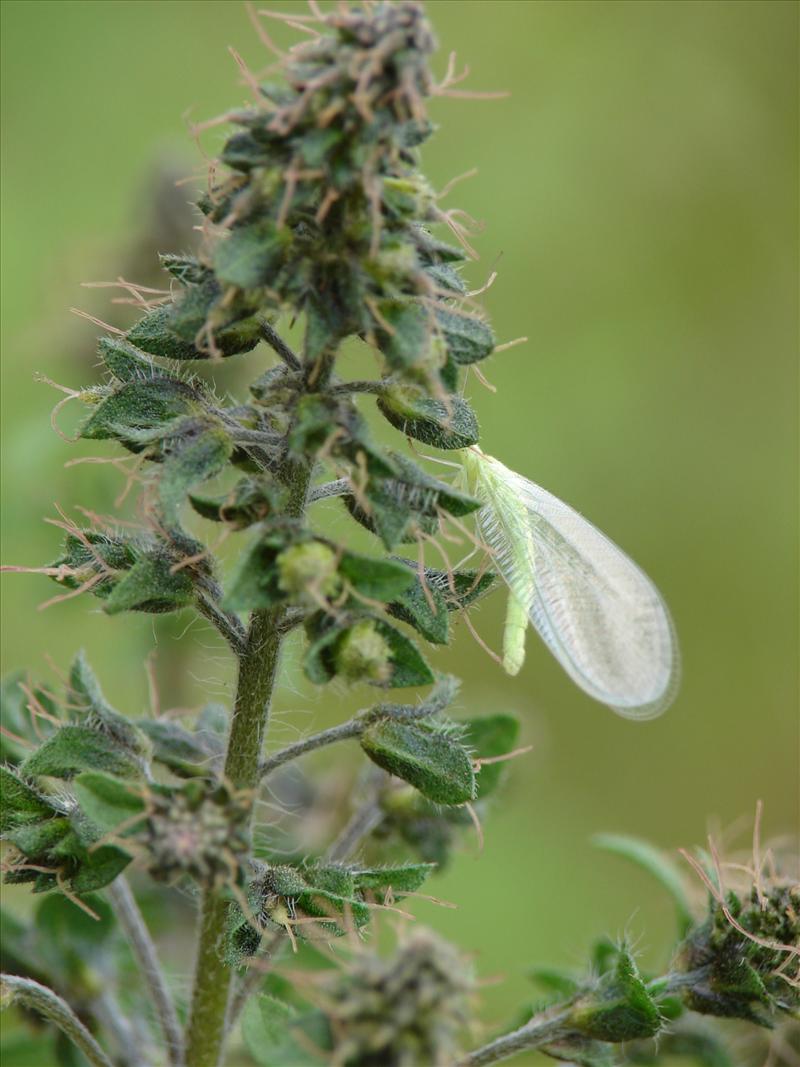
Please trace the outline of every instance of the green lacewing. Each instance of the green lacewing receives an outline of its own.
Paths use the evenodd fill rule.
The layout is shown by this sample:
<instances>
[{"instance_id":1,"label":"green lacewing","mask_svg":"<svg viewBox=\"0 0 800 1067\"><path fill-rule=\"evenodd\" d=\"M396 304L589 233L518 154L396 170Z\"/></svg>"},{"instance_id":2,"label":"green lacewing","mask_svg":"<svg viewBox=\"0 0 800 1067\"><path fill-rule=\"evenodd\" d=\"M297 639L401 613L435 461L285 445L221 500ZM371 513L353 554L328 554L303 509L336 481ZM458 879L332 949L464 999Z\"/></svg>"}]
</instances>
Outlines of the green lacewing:
<instances>
[{"instance_id":1,"label":"green lacewing","mask_svg":"<svg viewBox=\"0 0 800 1067\"><path fill-rule=\"evenodd\" d=\"M642 719L660 714L673 699L678 683L679 661L676 638L669 612L653 583L627 555L586 519L546 490L513 471L475 446L460 452L469 489L483 504L477 519L481 535L492 555L493 562L510 589L503 644L503 666L515 675L524 663L526 630L529 621L573 680L589 695L627 717Z\"/></svg>"}]
</instances>

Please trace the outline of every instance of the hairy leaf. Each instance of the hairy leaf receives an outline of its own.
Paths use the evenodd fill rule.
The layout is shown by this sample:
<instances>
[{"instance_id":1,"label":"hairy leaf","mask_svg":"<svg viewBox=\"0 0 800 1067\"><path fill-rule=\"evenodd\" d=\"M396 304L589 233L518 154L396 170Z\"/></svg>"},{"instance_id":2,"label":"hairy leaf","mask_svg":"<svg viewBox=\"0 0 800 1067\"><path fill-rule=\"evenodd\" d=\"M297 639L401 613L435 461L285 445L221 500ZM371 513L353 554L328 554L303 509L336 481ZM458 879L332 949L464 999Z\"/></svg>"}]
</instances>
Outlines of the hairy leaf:
<instances>
[{"instance_id":1,"label":"hairy leaf","mask_svg":"<svg viewBox=\"0 0 800 1067\"><path fill-rule=\"evenodd\" d=\"M388 388L378 399L378 407L391 424L405 434L424 443L440 449L461 449L477 443L479 436L477 419L468 403L460 397L450 395L446 402L428 397L421 388L410 385L399 385Z\"/></svg>"},{"instance_id":2,"label":"hairy leaf","mask_svg":"<svg viewBox=\"0 0 800 1067\"><path fill-rule=\"evenodd\" d=\"M371 760L390 773L410 783L429 800L448 805L459 805L474 799L476 786L471 758L462 744L445 733L431 729L424 724L411 724L387 720L374 723L361 734L360 741L362 747Z\"/></svg>"}]
</instances>

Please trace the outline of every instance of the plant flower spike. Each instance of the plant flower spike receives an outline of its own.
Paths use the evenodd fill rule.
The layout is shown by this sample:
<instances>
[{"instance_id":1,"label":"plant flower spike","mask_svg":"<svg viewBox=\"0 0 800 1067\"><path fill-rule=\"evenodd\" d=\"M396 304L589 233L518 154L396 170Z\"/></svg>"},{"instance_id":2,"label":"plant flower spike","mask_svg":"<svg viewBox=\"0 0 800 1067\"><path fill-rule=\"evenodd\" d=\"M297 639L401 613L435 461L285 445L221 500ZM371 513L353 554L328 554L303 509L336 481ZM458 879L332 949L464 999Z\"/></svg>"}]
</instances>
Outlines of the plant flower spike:
<instances>
[{"instance_id":1,"label":"plant flower spike","mask_svg":"<svg viewBox=\"0 0 800 1067\"><path fill-rule=\"evenodd\" d=\"M460 452L470 490L482 502L477 521L494 563L510 588L503 644L503 665L508 674L516 675L524 663L526 626L529 621L573 680L588 694L623 716L645 720L661 713L674 697L679 677L679 659L673 624L658 590L636 564L590 522L553 495L474 446Z\"/></svg>"},{"instance_id":2,"label":"plant flower spike","mask_svg":"<svg viewBox=\"0 0 800 1067\"><path fill-rule=\"evenodd\" d=\"M116 708L82 651L65 672L53 660L45 679L18 669L0 681L0 927L3 942L1 1066L177 1067L487 1067L532 1050L580 1067L790 1067L780 1049L800 1046L800 894L792 858L762 836L758 804L749 858L716 846L683 855L703 885L698 905L669 856L643 840L604 834L599 845L640 865L675 902L677 929L665 970L641 970L629 940L597 939L580 969L528 968L540 991L504 1005L505 1029L481 1019L481 977L469 956L417 924L417 900L446 907L434 881L451 865L469 891L460 927L477 929L485 947L513 928L523 961L538 943L537 927L563 925L568 955L586 924L572 922L574 872L564 868L555 910L529 885L541 866L558 873L547 804L532 803L478 871L464 849L482 834L531 728L486 693L487 711L432 659L502 574L510 590L502 663L511 675L521 670L528 620L579 687L623 716L645 720L664 709L675 691L679 656L669 613L653 584L621 550L567 505L479 449L480 423L464 393L467 376L502 348L460 271L470 257L471 217L457 207L444 211L421 169L420 149L436 129L425 108L431 96L497 96L466 88L453 52L438 82L431 67L436 37L417 0L312 0L286 14L245 6L274 79L263 83L231 49L253 101L193 129L232 125L200 187L193 251L160 254L163 280L98 282L121 292L125 318L100 324L98 383L62 387L87 410L75 429L90 461L125 481L113 514L78 506L47 520L59 533L47 559L25 559L1 569L32 572L60 587L42 607L85 596L108 618L83 634L115 669ZM485 553L487 566L450 565L449 545L466 545L455 529ZM590 737L580 727L564 737L564 767L581 766ZM638 796L637 819L676 806L654 787ZM285 52L272 42L269 19L304 35ZM457 475L441 480L420 464L418 444ZM150 698L146 715L129 680L139 658ZM765 1031L742 1059L734 1025ZM375 363L366 378L353 378L350 351ZM159 4L136 16L160 34ZM235 5L213 5L220 36ZM395 433L394 447L372 428L379 415ZM621 758L609 751L601 770L612 781ZM627 817L627 779L618 782L620 817ZM495 10L481 3L469 17L495 19ZM140 620L128 639L123 616ZM570 812L558 832L578 826Z\"/></svg>"}]
</instances>

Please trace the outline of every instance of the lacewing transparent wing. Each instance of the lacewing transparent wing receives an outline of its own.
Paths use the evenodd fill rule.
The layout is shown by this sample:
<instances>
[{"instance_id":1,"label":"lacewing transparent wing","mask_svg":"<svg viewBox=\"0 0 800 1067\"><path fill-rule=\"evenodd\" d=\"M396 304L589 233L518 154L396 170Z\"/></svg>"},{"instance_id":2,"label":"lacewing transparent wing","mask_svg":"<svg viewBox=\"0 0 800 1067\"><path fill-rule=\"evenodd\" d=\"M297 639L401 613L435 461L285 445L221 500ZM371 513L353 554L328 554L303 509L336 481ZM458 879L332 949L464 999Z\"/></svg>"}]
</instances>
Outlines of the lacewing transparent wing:
<instances>
[{"instance_id":1,"label":"lacewing transparent wing","mask_svg":"<svg viewBox=\"0 0 800 1067\"><path fill-rule=\"evenodd\" d=\"M461 452L471 490L485 504L478 514L479 530L511 592L504 641L504 667L515 674L524 661L524 628L521 621L527 617L566 671L584 691L622 715L643 720L663 712L676 692L679 670L677 644L669 612L653 583L625 553L570 506L474 447Z\"/></svg>"}]
</instances>

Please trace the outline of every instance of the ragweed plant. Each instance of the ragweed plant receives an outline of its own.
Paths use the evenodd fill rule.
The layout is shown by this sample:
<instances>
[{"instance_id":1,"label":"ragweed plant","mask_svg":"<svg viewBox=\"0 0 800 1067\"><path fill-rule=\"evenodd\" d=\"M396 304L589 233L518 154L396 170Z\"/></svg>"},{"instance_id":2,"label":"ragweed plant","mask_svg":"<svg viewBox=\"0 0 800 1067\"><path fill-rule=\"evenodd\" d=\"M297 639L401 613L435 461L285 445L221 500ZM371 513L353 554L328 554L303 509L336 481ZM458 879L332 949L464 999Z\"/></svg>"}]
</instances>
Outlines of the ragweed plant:
<instances>
[{"instance_id":1,"label":"ragweed plant","mask_svg":"<svg viewBox=\"0 0 800 1067\"><path fill-rule=\"evenodd\" d=\"M625 555L568 507L480 451L477 416L462 395L467 374L500 347L458 269L473 253L462 212L445 210L419 169L419 148L433 132L425 100L452 89L453 69L437 84L428 67L435 40L419 3L401 2L318 8L295 20L310 36L280 59L282 80L262 83L246 72L255 102L222 117L234 126L199 201L204 238L196 255L164 254L165 289L124 284L143 312L129 330L109 329L98 343L104 381L70 394L86 405L81 438L111 444L129 458L115 461L142 490L137 519L55 519L65 536L55 560L41 568L67 596L90 594L106 614L196 612L218 629L238 666L233 708L208 704L187 726L170 717L132 719L109 704L83 653L76 658L60 694L20 673L4 685L4 879L45 895L29 925L8 915L3 998L54 1026L61 1062L72 1063L69 1040L90 1063L216 1067L240 1032L256 1062L281 1067L324 1062L351 1066L487 1064L532 1047L568 1062L599 1065L659 1053L681 1033L691 1047L696 1014L739 1018L761 1026L796 1010L797 896L787 880L762 881L759 864L749 893L730 892L697 860L712 897L704 918L687 917L675 966L663 979L641 975L628 945L601 943L587 975L546 977L554 998L531 1018L475 1051L472 968L431 933L403 934L391 954L378 955L367 935L381 911L401 912L484 809L517 745L518 722L502 713L461 721L450 711L459 683L434 672L419 644L447 645L454 623L502 577L510 588L503 666L518 671L529 619L575 682L622 714L643 717L664 709L674 690L677 656L669 615L651 583ZM349 739L366 757L358 804L341 813L340 832L321 844L270 823L261 796L292 789L284 769L307 753ZM305 675L317 687L339 682L377 688L376 702L344 722L264 755L283 642L301 631ZM176 997L123 871L135 864L199 914L191 996ZM276 358L240 398L220 397L211 383L220 361L245 357L264 345ZM333 536L320 502L333 500L375 539L366 555ZM120 1007L120 932L126 938L158 1025L130 998ZM354 338L373 351L377 370L370 380L343 377L342 346ZM402 438L460 457L458 477L436 477ZM393 450L378 442L359 404L367 399L402 437ZM215 553L222 536L242 541L234 572L225 582ZM473 569L452 565L446 548L456 535L477 550ZM291 801L301 824L313 821L320 803L312 789ZM298 351L287 342L285 326L299 320L305 332ZM217 526L220 537L200 538L198 516ZM649 864L678 893L664 863ZM388 693L430 686L423 697Z\"/></svg>"}]
</instances>

